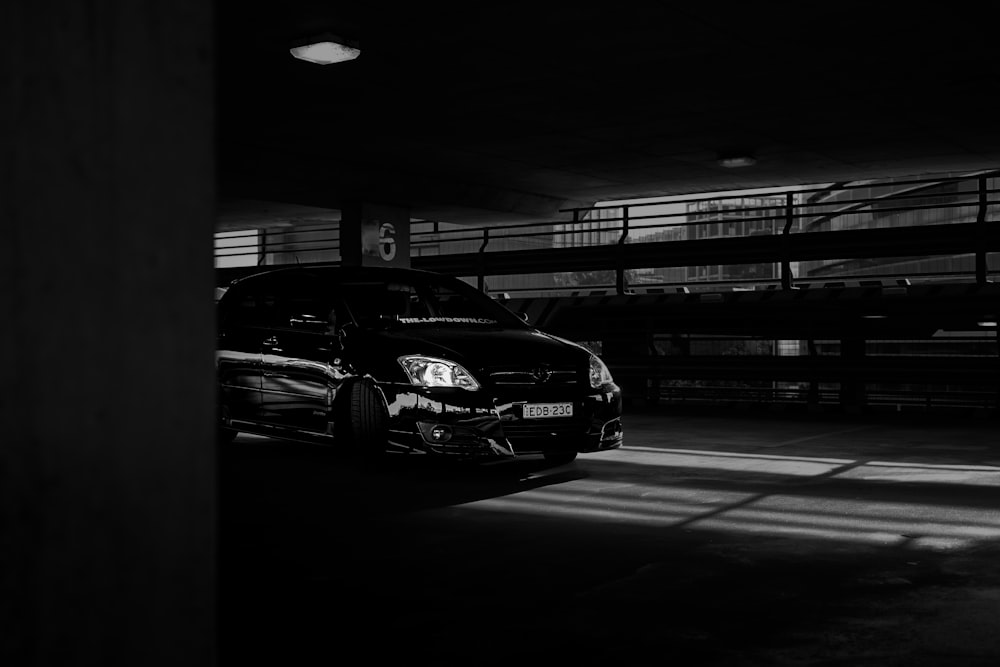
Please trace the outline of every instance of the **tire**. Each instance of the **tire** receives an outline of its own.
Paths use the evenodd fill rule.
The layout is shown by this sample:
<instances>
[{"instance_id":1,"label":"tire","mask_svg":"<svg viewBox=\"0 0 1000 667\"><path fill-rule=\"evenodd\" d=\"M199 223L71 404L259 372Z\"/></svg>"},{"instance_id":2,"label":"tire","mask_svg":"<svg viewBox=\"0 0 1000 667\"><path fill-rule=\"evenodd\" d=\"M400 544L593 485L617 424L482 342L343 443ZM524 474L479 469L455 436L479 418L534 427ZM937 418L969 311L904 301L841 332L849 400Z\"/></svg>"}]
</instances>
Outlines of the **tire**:
<instances>
[{"instance_id":1,"label":"tire","mask_svg":"<svg viewBox=\"0 0 1000 667\"><path fill-rule=\"evenodd\" d=\"M388 412L382 395L371 379L364 378L351 385L349 406L350 438L352 447L362 460L371 461L380 461L386 454L388 435Z\"/></svg>"},{"instance_id":2,"label":"tire","mask_svg":"<svg viewBox=\"0 0 1000 667\"><path fill-rule=\"evenodd\" d=\"M565 452L548 452L544 454L544 457L547 462L556 465L561 465L573 462L577 456L577 452L573 451L567 451Z\"/></svg>"}]
</instances>

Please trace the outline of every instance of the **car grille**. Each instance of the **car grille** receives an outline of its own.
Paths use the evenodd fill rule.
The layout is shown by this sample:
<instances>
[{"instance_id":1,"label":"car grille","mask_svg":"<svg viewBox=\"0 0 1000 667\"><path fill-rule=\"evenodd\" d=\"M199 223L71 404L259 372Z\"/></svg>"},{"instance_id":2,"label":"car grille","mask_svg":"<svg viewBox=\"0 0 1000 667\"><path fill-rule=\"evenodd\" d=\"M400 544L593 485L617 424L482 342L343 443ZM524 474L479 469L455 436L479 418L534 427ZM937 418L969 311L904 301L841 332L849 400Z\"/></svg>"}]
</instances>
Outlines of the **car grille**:
<instances>
[{"instance_id":1,"label":"car grille","mask_svg":"<svg viewBox=\"0 0 1000 667\"><path fill-rule=\"evenodd\" d=\"M491 383L496 386L505 386L536 387L575 386L581 383L583 379L583 371L577 367L569 366L558 366L534 365L532 366L499 367L487 369L488 377Z\"/></svg>"},{"instance_id":2,"label":"car grille","mask_svg":"<svg viewBox=\"0 0 1000 667\"><path fill-rule=\"evenodd\" d=\"M503 424L503 431L515 454L549 451L575 450L587 446L588 424L580 421L560 422L561 423L529 422L522 421L515 423L507 422Z\"/></svg>"}]
</instances>

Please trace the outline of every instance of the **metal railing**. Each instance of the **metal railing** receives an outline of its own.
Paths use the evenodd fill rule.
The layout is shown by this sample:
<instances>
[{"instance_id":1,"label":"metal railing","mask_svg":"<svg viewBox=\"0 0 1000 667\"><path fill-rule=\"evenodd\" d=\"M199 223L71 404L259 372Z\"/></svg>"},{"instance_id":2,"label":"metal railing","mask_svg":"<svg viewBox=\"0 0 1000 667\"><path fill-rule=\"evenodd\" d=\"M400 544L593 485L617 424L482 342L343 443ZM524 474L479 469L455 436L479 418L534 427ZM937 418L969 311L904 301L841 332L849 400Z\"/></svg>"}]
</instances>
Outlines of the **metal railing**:
<instances>
[{"instance_id":1,"label":"metal railing","mask_svg":"<svg viewBox=\"0 0 1000 667\"><path fill-rule=\"evenodd\" d=\"M641 213L654 207L664 207L663 201L566 210L573 218L538 231L538 225L436 231L430 239L414 234L414 247L435 243L445 250L447 242L458 239L481 242L478 251L451 253L439 259L420 257L422 267L476 278L483 289L489 276L524 274L541 265L557 271L611 271L613 277L599 285L623 293L631 288L709 285L779 285L786 290L801 282L828 282L833 274L821 272L822 263L842 259L887 259L968 255L973 259L952 270L908 270L905 275L864 270L842 271L834 276L845 281L876 277L905 277L915 281L969 276L981 283L1000 269L989 264L987 253L1000 250L1000 228L986 222L998 203L997 172L972 175L855 185L673 200L674 212ZM633 269L741 266L772 265L775 271L769 277L740 278L720 267L702 277L689 271L682 277L630 284L626 272ZM508 249L500 239L530 237L553 237L551 246L539 250ZM844 200L843 195L874 188L902 190ZM816 276L801 270L803 262L815 263ZM932 190L950 185L960 186L957 192ZM748 235L732 233L737 226L753 230ZM536 229L531 233L509 234L519 227ZM892 221L893 214L906 215L906 220ZM914 217L922 212L934 213L924 219ZM675 238L661 240L669 230ZM598 212L616 213L588 218ZM514 287L503 291L531 290Z\"/></svg>"},{"instance_id":2,"label":"metal railing","mask_svg":"<svg viewBox=\"0 0 1000 667\"><path fill-rule=\"evenodd\" d=\"M482 289L490 291L490 278L538 273L541 266L552 276L587 271L586 280L537 281L509 280L499 289L512 293L569 293L576 287L613 289L619 293L648 288L792 287L803 283L900 277L915 281L970 278L982 283L1000 271L1000 263L988 254L1000 251L1000 226L988 222L997 210L1000 171L979 174L815 187L567 209L568 218L551 222L472 227L428 221L411 222L411 263L418 267L475 279ZM217 264L253 266L340 261L339 229L335 224L236 232L216 241ZM936 269L927 260L900 271L879 271L888 261L969 256Z\"/></svg>"}]
</instances>

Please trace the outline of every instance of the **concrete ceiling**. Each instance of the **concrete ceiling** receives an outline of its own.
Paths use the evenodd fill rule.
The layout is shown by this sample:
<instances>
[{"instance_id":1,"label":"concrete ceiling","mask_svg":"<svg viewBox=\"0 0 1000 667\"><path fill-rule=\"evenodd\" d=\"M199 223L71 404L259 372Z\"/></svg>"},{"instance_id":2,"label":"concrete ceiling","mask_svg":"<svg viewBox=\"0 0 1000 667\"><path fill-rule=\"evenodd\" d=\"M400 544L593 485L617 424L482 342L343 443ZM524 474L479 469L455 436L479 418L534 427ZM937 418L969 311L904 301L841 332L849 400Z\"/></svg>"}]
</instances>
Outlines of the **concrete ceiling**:
<instances>
[{"instance_id":1,"label":"concrete ceiling","mask_svg":"<svg viewBox=\"0 0 1000 667\"><path fill-rule=\"evenodd\" d=\"M812 3L767 9L758 3L641 3L510 4L452 3L440 14L424 3L338 3L291 0L265 4L218 0L217 56L220 224L239 226L241 220L299 219L358 200L409 206L414 218L473 224L565 218L560 209L611 200L996 168L1000 165L1000 125L996 104L1000 73L990 21L971 6L877 5L873 3ZM363 54L354 61L325 67L294 60L287 51L294 41L328 31L359 41ZM733 151L753 154L757 164L740 170L723 168L717 158Z\"/></svg>"}]
</instances>

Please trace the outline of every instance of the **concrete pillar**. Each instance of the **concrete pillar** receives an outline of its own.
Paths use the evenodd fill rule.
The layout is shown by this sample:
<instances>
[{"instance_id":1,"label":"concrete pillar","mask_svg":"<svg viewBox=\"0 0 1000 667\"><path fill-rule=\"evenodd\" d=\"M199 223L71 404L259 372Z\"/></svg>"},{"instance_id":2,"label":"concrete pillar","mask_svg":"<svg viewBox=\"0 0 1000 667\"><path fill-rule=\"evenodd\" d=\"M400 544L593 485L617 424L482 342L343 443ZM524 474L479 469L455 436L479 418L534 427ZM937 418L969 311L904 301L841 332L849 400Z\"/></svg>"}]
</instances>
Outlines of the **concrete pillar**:
<instances>
[{"instance_id":1,"label":"concrete pillar","mask_svg":"<svg viewBox=\"0 0 1000 667\"><path fill-rule=\"evenodd\" d=\"M348 266L389 266L410 267L409 210L403 207L359 202L354 202L343 206L340 224L340 251L342 264Z\"/></svg>"},{"instance_id":2,"label":"concrete pillar","mask_svg":"<svg viewBox=\"0 0 1000 667\"><path fill-rule=\"evenodd\" d=\"M11 1L0 7L0 142L0 590L0 665L202 666L214 664L214 354L212 235L214 211L212 36L212 4L198 0L145 0L106 3Z\"/></svg>"}]
</instances>

